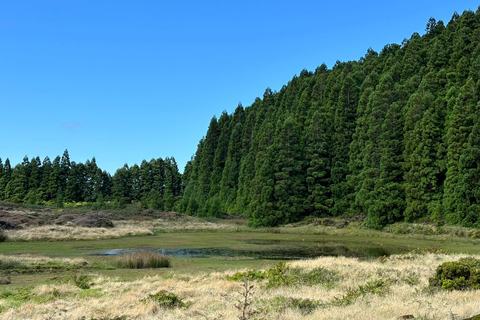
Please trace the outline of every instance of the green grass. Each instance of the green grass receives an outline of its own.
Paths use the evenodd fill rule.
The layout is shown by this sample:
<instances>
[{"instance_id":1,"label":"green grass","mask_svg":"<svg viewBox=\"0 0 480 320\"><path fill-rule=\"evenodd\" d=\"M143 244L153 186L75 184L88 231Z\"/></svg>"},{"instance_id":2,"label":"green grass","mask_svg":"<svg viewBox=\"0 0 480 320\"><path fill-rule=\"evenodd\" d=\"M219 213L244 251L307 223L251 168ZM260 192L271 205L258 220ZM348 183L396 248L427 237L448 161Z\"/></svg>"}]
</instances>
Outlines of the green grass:
<instances>
[{"instance_id":1,"label":"green grass","mask_svg":"<svg viewBox=\"0 0 480 320\"><path fill-rule=\"evenodd\" d=\"M236 226L239 232L226 231L221 229L210 231L202 229L183 232L168 230L148 236L137 236L114 239L71 241L40 241L20 242L6 241L0 243L0 253L9 255L32 254L54 257L81 257L88 262L87 268L103 275L132 280L151 275L167 276L172 273L179 274L193 274L242 268L255 269L263 269L273 267L279 260L266 260L262 259L217 257L213 258L184 258L174 257L170 258L173 268L165 269L142 269L132 270L118 268L116 257L94 255L107 250L118 249L140 249L147 246L154 249L167 248L206 248L219 247L243 250L252 249L258 250L283 247L300 248L306 249L341 245L352 250L367 251L374 247L394 252L439 250L448 253L465 253L480 254L480 239L444 234L397 233L367 229L357 225L345 228L326 227L306 224L276 228L254 229L246 227L243 221L216 220L212 222ZM33 284L49 280L49 272L72 275L79 267L67 266L49 266L45 265L36 267L31 275L18 272L12 277L10 287ZM22 270L21 266L14 267L4 266L0 264L0 270ZM409 230L418 230L413 225ZM263 243L274 243L268 245Z\"/></svg>"}]
</instances>

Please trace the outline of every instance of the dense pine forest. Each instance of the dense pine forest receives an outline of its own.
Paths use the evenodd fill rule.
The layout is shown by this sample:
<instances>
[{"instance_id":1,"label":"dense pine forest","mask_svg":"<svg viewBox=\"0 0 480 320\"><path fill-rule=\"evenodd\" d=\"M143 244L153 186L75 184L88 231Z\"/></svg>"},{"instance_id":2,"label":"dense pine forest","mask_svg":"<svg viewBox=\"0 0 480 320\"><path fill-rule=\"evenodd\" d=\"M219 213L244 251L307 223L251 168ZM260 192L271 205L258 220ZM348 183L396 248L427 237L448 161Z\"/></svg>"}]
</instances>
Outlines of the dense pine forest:
<instances>
[{"instance_id":1,"label":"dense pine forest","mask_svg":"<svg viewBox=\"0 0 480 320\"><path fill-rule=\"evenodd\" d=\"M167 210L172 210L181 195L183 186L176 162L174 158L143 160L140 166L136 164L130 167L127 165L117 170L113 177L108 173L97 166L95 158L84 163L77 163L70 160L69 154L66 149L62 156L57 156L52 162L48 156L42 161L37 157L30 160L26 156L21 164L12 167L8 158L4 162L0 158L0 200L19 203L52 205L63 208L64 203L76 203L83 202L92 203L93 209L100 209L105 208L105 201L114 202L114 208L120 208L130 202L140 202L144 208Z\"/></svg>"},{"instance_id":2,"label":"dense pine forest","mask_svg":"<svg viewBox=\"0 0 480 320\"><path fill-rule=\"evenodd\" d=\"M194 215L218 216L222 213L246 215L253 226L273 226L299 220L307 216L365 215L368 227L379 228L393 222L427 220L480 227L480 11L455 14L447 25L432 18L428 21L424 35L414 34L400 44L388 44L378 53L370 49L359 61L337 62L330 70L323 64L313 72L304 70L276 93L269 89L249 107L238 106L233 114L224 113L211 121L205 138L201 140L194 156L185 168L184 181L186 187L178 210Z\"/></svg>"},{"instance_id":3,"label":"dense pine forest","mask_svg":"<svg viewBox=\"0 0 480 320\"><path fill-rule=\"evenodd\" d=\"M52 161L47 157L41 162L39 158L27 159L13 168L8 160L0 161L0 200L16 202L62 204L66 202L92 202L101 206L107 199L121 206L126 203L139 202L147 208L178 211L197 216L245 215L252 226L272 226L297 221L309 216L322 217L348 215L365 215L368 227L377 228L399 221L413 222L423 220L480 227L480 9L476 12L466 11L461 15L455 13L447 25L432 18L428 21L424 35L414 34L400 44L388 44L378 53L370 49L359 61L337 62L330 70L323 64L313 72L304 70L276 93L269 89L249 107L238 106L232 114L223 112L219 118L213 117L205 137L199 141L197 150L181 176L174 158L156 159L130 167L126 165L111 176L96 165L95 158L84 163L70 162L67 151Z\"/></svg>"}]
</instances>

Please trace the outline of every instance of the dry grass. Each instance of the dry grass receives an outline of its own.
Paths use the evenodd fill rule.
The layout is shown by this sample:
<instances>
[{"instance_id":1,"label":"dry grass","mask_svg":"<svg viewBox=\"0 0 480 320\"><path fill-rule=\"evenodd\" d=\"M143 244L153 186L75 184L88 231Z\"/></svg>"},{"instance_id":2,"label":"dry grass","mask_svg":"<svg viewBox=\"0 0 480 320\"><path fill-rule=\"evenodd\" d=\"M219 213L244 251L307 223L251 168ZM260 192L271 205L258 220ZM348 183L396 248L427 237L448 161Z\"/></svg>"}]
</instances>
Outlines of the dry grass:
<instances>
[{"instance_id":1,"label":"dry grass","mask_svg":"<svg viewBox=\"0 0 480 320\"><path fill-rule=\"evenodd\" d=\"M169 258L159 253L147 251L142 251L138 252L133 252L120 255L117 259L117 265L122 268L138 269L149 268L166 268L170 267L171 263Z\"/></svg>"},{"instance_id":2,"label":"dry grass","mask_svg":"<svg viewBox=\"0 0 480 320\"><path fill-rule=\"evenodd\" d=\"M15 255L6 255L0 254L0 261L11 262L15 262L20 263L25 265L44 264L50 263L53 264L77 265L83 265L87 263L86 259L78 258L52 258L44 256L38 255L27 254Z\"/></svg>"},{"instance_id":3,"label":"dry grass","mask_svg":"<svg viewBox=\"0 0 480 320\"><path fill-rule=\"evenodd\" d=\"M148 235L152 235L158 230L163 230L172 232L181 231L192 231L199 232L211 230L234 231L235 227L230 225L209 222L191 217L187 217L178 220L160 219L149 221L137 221L131 220L113 221L115 227L111 228L95 228L61 225L56 225L34 226L23 229L15 230L7 230L5 233L9 240L16 241L49 240L79 240L100 239L119 238L129 236Z\"/></svg>"},{"instance_id":4,"label":"dry grass","mask_svg":"<svg viewBox=\"0 0 480 320\"><path fill-rule=\"evenodd\" d=\"M10 240L19 241L46 240L79 240L100 239L117 238L126 236L143 235L150 235L154 232L150 229L133 224L130 225L119 226L114 228L94 228L71 226L62 226L52 225L33 227L17 230L10 230L6 231L7 235Z\"/></svg>"},{"instance_id":5,"label":"dry grass","mask_svg":"<svg viewBox=\"0 0 480 320\"><path fill-rule=\"evenodd\" d=\"M253 281L253 308L262 312L257 316L266 319L330 319L395 319L403 315L412 314L417 319L447 320L460 319L480 313L480 295L478 291L437 291L428 289L428 278L433 275L437 266L443 262L457 260L468 255L416 254L395 255L388 258L369 261L361 261L355 258L325 257L312 260L290 262L288 266L308 271L317 268L323 268L337 272L342 279L335 287L315 286L280 287L266 290L264 282ZM242 283L226 280L226 275L232 275L236 270L225 273L212 273L199 276L187 275L176 275L167 279L156 276L129 282L97 276L93 278L94 285L88 290L82 290L68 284L52 284L36 286L32 291L30 301L17 308L9 308L0 314L0 319L78 319L84 316L88 318L112 318L118 316L125 316L129 319L147 320L154 319L237 319L240 313L235 307L242 298L241 291ZM279 311L266 308L278 296L296 299L308 299L319 302L319 306L308 314L299 309L288 306ZM380 280L389 284L384 294L372 293L365 293L353 300L348 304L335 304L351 290L370 282ZM148 297L162 290L177 294L190 307L168 309L162 308ZM0 300L0 309L8 306L8 300ZM40 303L44 296L52 297Z\"/></svg>"}]
</instances>

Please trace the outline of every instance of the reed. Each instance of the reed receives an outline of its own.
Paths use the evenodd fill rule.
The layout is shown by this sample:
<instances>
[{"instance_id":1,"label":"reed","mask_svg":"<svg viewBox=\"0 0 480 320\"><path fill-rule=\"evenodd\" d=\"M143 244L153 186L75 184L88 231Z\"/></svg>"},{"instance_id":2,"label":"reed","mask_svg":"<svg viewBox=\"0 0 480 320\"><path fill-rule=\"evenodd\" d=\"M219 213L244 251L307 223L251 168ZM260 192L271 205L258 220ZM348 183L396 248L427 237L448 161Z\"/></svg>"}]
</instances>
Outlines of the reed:
<instances>
[{"instance_id":1,"label":"reed","mask_svg":"<svg viewBox=\"0 0 480 320\"><path fill-rule=\"evenodd\" d=\"M117 266L120 268L138 269L151 268L167 268L171 266L171 262L169 258L159 253L151 251L141 251L137 252L134 252L121 255L117 260Z\"/></svg>"}]
</instances>

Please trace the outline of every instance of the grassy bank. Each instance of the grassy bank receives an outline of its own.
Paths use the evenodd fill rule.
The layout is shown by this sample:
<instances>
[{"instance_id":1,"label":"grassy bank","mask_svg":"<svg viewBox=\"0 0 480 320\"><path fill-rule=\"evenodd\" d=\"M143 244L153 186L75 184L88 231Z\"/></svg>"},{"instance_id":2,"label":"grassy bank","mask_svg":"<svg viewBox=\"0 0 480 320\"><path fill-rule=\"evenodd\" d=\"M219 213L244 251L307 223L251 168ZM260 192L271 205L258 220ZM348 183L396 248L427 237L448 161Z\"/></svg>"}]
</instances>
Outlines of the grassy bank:
<instances>
[{"instance_id":1,"label":"grassy bank","mask_svg":"<svg viewBox=\"0 0 480 320\"><path fill-rule=\"evenodd\" d=\"M82 227L65 224L26 225L14 230L5 230L6 239L0 243L0 319L82 319L86 320L161 319L237 319L244 313L248 319L395 319L403 315L414 315L416 319L460 319L480 313L478 291L444 291L428 287L428 280L441 262L457 260L468 255L480 258L479 230L429 224L395 224L378 231L365 228L360 217L328 219L315 218L276 228L249 228L242 219L202 219L171 213L147 212L142 215L113 215L113 227ZM256 258L245 256L228 257L216 256L204 258L172 257L152 265L152 257L142 261L126 261L119 257L96 255L105 251L119 249L150 250L164 248L225 248L242 252L246 251L273 252L277 250L317 252L327 248L326 254L357 255L361 258L329 257L288 262L284 267L290 273L284 274L278 270L279 259ZM248 271L253 278L245 285L238 273ZM372 252L381 258L364 258ZM43 215L26 211L18 214ZM235 275L238 281L228 279Z\"/></svg>"},{"instance_id":2,"label":"grassy bank","mask_svg":"<svg viewBox=\"0 0 480 320\"><path fill-rule=\"evenodd\" d=\"M247 297L249 319L395 319L403 315L412 315L417 319L462 319L480 312L480 295L475 291L447 291L429 287L428 280L435 272L436 267L443 262L457 260L467 255L454 255L426 253L394 255L380 259L360 260L356 258L328 257L288 263L282 267L289 270L287 282L277 267L265 268L270 278L260 278L249 280L248 287L253 285ZM131 281L102 276L94 273L87 274L90 285L88 289L81 289L73 281L59 280L22 289L3 290L0 302L0 319L203 319L237 319L244 310L245 291L244 282L228 279L238 272L248 270L242 268L194 275L183 273L173 273L151 276Z\"/></svg>"}]
</instances>

